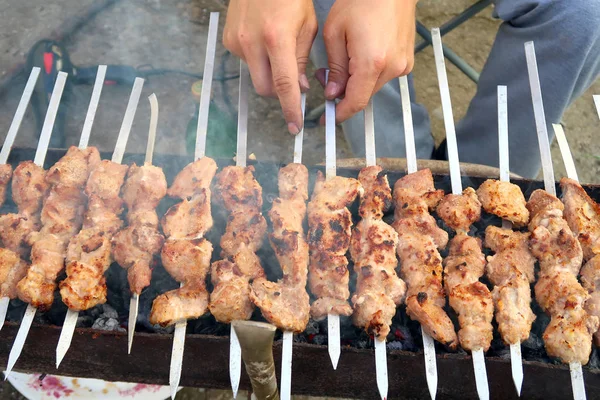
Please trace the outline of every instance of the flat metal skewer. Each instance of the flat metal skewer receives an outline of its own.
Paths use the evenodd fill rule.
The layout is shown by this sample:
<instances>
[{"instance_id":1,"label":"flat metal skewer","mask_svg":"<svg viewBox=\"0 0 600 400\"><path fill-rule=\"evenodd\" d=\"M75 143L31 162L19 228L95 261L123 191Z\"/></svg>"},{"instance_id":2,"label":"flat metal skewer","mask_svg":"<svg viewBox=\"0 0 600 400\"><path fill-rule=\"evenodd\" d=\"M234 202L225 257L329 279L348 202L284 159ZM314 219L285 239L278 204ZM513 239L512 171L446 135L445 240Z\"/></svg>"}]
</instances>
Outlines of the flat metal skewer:
<instances>
[{"instance_id":1,"label":"flat metal skewer","mask_svg":"<svg viewBox=\"0 0 600 400\"><path fill-rule=\"evenodd\" d=\"M107 67L106 65L99 65L91 98L78 147L84 150L88 145L92 127L105 78ZM68 309L63 325L56 350L56 368L58 368L70 346L77 321L79 312L74 310Z\"/></svg>"},{"instance_id":2,"label":"flat metal skewer","mask_svg":"<svg viewBox=\"0 0 600 400\"><path fill-rule=\"evenodd\" d=\"M536 59L534 43L531 41L525 43L525 51L535 119L542 164L542 169L544 178L545 190L556 197L556 191L554 174L547 128L542 97L539 76ZM581 364L577 362L569 363L573 395L574 400L585 400L586 396L585 387Z\"/></svg>"},{"instance_id":3,"label":"flat metal skewer","mask_svg":"<svg viewBox=\"0 0 600 400\"><path fill-rule=\"evenodd\" d=\"M43 167L48 148L49 143L53 128L58 109L67 78L67 74L63 72L59 72L56 79L43 125L34 159L34 163L39 166ZM26 310L16 337L10 352L7 367L5 374L5 380L7 379L21 353L35 315L37 309L29 304Z\"/></svg>"},{"instance_id":4,"label":"flat metal skewer","mask_svg":"<svg viewBox=\"0 0 600 400\"><path fill-rule=\"evenodd\" d=\"M280 396L281 400L291 400L292 355L293 349L293 331L284 331L283 334L281 371ZM295 136L294 145L294 154L293 163L302 164L302 151L303 141L304 125L300 132ZM301 103L302 115L304 116L305 111L306 93L301 93Z\"/></svg>"},{"instance_id":5,"label":"flat metal skewer","mask_svg":"<svg viewBox=\"0 0 600 400\"><path fill-rule=\"evenodd\" d=\"M219 12L211 12L210 16L204 70L200 99L198 120L196 136L195 155L195 160L205 157L206 152L206 141L208 130L208 120L210 105L212 82L214 69L219 16ZM182 367L185 344L185 337L187 326L187 320L176 322L175 328L172 349L169 380L171 395L173 400L178 390L182 371ZM180 283L180 288L184 285Z\"/></svg>"},{"instance_id":6,"label":"flat metal skewer","mask_svg":"<svg viewBox=\"0 0 600 400\"><path fill-rule=\"evenodd\" d=\"M414 131L410 95L407 76L399 77L402 106L405 139L407 170L409 174L417 172L418 168L414 136ZM426 379L430 396L432 400L436 398L438 379L436 353L434 339L421 328L424 353Z\"/></svg>"},{"instance_id":7,"label":"flat metal skewer","mask_svg":"<svg viewBox=\"0 0 600 400\"><path fill-rule=\"evenodd\" d=\"M248 114L248 88L250 80L248 66L242 61L240 61L239 95L238 108L237 146L236 155L236 166L242 167L246 167L247 151L247 136ZM232 324L230 330L230 356L229 361L230 381L233 393L233 397L236 398L238 393L241 374L241 349L238 337Z\"/></svg>"},{"instance_id":8,"label":"flat metal skewer","mask_svg":"<svg viewBox=\"0 0 600 400\"><path fill-rule=\"evenodd\" d=\"M31 72L20 100L6 137L0 152L0 164L6 164L14 143L15 139L31 97L40 72L40 67L34 67ZM0 298L0 329L2 329L5 321L10 300L9 296Z\"/></svg>"},{"instance_id":9,"label":"flat metal skewer","mask_svg":"<svg viewBox=\"0 0 600 400\"><path fill-rule=\"evenodd\" d=\"M452 189L452 193L456 195L462 194L462 185L456 135L450 95L443 52L440 32L439 28L432 28L432 33L434 53L440 90L448 150L449 165ZM472 357L477 390L478 395L481 400L489 400L489 389L483 349L474 349L472 352Z\"/></svg>"},{"instance_id":10,"label":"flat metal skewer","mask_svg":"<svg viewBox=\"0 0 600 400\"><path fill-rule=\"evenodd\" d=\"M500 181L510 182L509 151L508 126L507 95L507 87L501 85L497 87L498 110L498 125L499 147L499 161ZM512 376L518 396L520 397L523 380L523 370L521 350L521 343L510 343L511 367ZM503 229L512 229L512 222L503 219L502 224Z\"/></svg>"},{"instance_id":11,"label":"flat metal skewer","mask_svg":"<svg viewBox=\"0 0 600 400\"><path fill-rule=\"evenodd\" d=\"M335 115L335 101L331 100L326 100L325 107L326 148L326 180L336 176L336 138ZM340 322L339 315L328 313L328 351L334 371L337 367L341 353L340 340ZM329 70L326 70L326 81L328 80Z\"/></svg>"},{"instance_id":12,"label":"flat metal skewer","mask_svg":"<svg viewBox=\"0 0 600 400\"><path fill-rule=\"evenodd\" d=\"M595 105L598 116L600 119L600 95L593 95L593 98Z\"/></svg>"}]
</instances>

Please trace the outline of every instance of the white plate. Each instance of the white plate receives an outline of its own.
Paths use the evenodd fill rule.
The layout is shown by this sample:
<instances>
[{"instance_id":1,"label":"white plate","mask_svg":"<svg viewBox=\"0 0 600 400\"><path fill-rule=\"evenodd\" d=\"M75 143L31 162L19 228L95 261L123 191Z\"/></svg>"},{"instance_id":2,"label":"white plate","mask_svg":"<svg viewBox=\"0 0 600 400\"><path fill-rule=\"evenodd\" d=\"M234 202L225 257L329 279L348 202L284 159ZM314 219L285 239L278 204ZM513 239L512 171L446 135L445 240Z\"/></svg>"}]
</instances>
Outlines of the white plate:
<instances>
[{"instance_id":1,"label":"white plate","mask_svg":"<svg viewBox=\"0 0 600 400\"><path fill-rule=\"evenodd\" d=\"M12 371L8 378L9 382L24 396L30 400L53 400L65 398L72 399L96 399L101 400L116 399L163 400L169 398L170 391L168 386L119 382L110 382L96 379L67 377L56 375L45 375L42 380L40 374L27 374Z\"/></svg>"}]
</instances>

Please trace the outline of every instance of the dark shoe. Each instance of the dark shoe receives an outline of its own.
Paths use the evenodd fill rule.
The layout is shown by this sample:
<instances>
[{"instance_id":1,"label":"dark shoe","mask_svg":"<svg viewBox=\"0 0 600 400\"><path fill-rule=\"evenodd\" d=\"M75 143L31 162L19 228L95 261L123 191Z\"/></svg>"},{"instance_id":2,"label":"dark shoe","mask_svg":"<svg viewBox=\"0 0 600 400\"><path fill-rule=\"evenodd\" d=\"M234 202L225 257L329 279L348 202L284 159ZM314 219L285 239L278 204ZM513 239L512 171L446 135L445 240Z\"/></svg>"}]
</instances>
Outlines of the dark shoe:
<instances>
[{"instance_id":1,"label":"dark shoe","mask_svg":"<svg viewBox=\"0 0 600 400\"><path fill-rule=\"evenodd\" d=\"M432 153L432 157L430 157L434 160L446 161L448 160L447 155L447 143L446 139L444 139L437 148L434 149Z\"/></svg>"}]
</instances>

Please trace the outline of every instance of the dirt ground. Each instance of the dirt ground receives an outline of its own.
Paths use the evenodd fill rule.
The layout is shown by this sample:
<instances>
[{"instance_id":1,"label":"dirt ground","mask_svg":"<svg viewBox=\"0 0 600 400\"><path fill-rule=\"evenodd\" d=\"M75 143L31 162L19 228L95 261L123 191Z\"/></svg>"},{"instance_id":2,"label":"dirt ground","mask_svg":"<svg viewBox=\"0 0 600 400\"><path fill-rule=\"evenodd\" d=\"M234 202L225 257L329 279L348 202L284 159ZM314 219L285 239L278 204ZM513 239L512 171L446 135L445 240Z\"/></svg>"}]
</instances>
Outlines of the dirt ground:
<instances>
[{"instance_id":1,"label":"dirt ground","mask_svg":"<svg viewBox=\"0 0 600 400\"><path fill-rule=\"evenodd\" d=\"M84 26L65 43L75 65L119 64L132 66L151 65L156 68L178 69L200 74L203 66L209 11L221 11L220 35L225 19L225 2L218 0L126 0L106 9ZM50 0L42 3L34 0L0 0L0 79L8 74L14 65L23 61L28 51L37 40L47 37L63 23L94 2L90 0ZM170 154L180 154L186 152L185 139L186 128L197 107L190 88L196 79L179 74L168 74L147 78L127 150L131 152L141 152L145 150L149 116L148 94L156 93L160 104L159 129L155 151ZM600 92L599 80L566 113L563 120L581 181L600 184L597 177L600 169L600 141L593 140L600 127L592 102L592 94ZM285 125L276 100L259 98L253 93L250 100L249 148L260 160L291 161L293 141L286 133ZM444 38L444 42L464 58L478 71L482 68L493 41L499 22L491 18L490 7ZM112 151L128 99L130 87L106 86L103 92L90 144L107 151ZM414 72L418 100L427 106L432 118L432 130L438 144L443 138L444 133L440 101L431 48L417 54ZM467 0L420 0L418 8L418 19L429 27L442 24L474 1ZM67 107L67 144L77 144L91 92L91 86L80 85L73 88L72 100ZM453 66L447 63L454 113L457 120L463 116L476 89L476 85ZM4 139L24 83L22 78L0 92L0 140ZM237 79L224 83L213 83L213 100L224 112L224 116L235 123L237 102ZM306 129L305 163L324 162L324 130L321 126ZM38 133L30 110L17 137L16 146L31 147ZM237 74L238 62L231 56L223 62L224 48L218 44L215 76L223 76L222 64L226 75ZM316 81L312 79L307 108L312 109L324 101ZM338 137L338 157L350 157L351 153L340 130ZM557 177L564 175L564 169L555 143L553 152ZM5 385L0 398L14 398ZM211 393L186 398L216 398ZM228 99L234 113L229 113Z\"/></svg>"}]
</instances>

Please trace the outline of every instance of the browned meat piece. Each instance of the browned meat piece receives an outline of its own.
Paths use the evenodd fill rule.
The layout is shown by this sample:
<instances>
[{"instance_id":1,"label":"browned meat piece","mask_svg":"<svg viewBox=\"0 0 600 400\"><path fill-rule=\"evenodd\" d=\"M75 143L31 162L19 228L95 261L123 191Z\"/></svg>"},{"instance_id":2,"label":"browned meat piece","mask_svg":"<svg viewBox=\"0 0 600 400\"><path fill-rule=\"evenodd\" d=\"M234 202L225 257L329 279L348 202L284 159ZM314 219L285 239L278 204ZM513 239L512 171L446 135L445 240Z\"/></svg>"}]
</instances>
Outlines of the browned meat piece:
<instances>
[{"instance_id":1,"label":"browned meat piece","mask_svg":"<svg viewBox=\"0 0 600 400\"><path fill-rule=\"evenodd\" d=\"M31 161L23 161L14 169L12 184L12 195L15 203L19 209L19 213L29 217L38 214L42 207L42 201L48 190L49 186L46 180L46 172L42 167L38 166Z\"/></svg>"},{"instance_id":2,"label":"browned meat piece","mask_svg":"<svg viewBox=\"0 0 600 400\"><path fill-rule=\"evenodd\" d=\"M3 247L19 254L22 258L27 259L30 253L31 247L28 241L28 238L31 233L39 231L41 225L37 216L27 217L21 214L14 214L6 214L0 217L0 237L2 241Z\"/></svg>"},{"instance_id":3,"label":"browned meat piece","mask_svg":"<svg viewBox=\"0 0 600 400\"><path fill-rule=\"evenodd\" d=\"M200 189L190 200L186 199L174 205L166 212L161 221L161 225L164 233L169 239L173 240L186 238L189 239L201 238L212 228L213 222L211 211L210 197L211 197L210 189Z\"/></svg>"},{"instance_id":4,"label":"browned meat piece","mask_svg":"<svg viewBox=\"0 0 600 400\"><path fill-rule=\"evenodd\" d=\"M481 215L481 204L474 189L468 186L461 195L449 194L444 197L437 207L437 213L442 220L452 229L459 233L466 233L472 224L480 219Z\"/></svg>"},{"instance_id":5,"label":"browned meat piece","mask_svg":"<svg viewBox=\"0 0 600 400\"><path fill-rule=\"evenodd\" d=\"M600 206L593 200L588 195L578 182L564 177L560 182L562 192L562 199L564 203L564 216L573 232L577 237L583 250L584 259L588 260L600 253Z\"/></svg>"},{"instance_id":6,"label":"browned meat piece","mask_svg":"<svg viewBox=\"0 0 600 400\"><path fill-rule=\"evenodd\" d=\"M531 251L540 263L540 275L535 287L536 298L541 307L552 317L543 335L546 350L550 356L559 358L565 363L579 362L583 365L588 362L592 344L592 335L598 330L599 320L597 316L589 314L584 307L589 297L588 292L578 283L577 278L583 257L583 252L578 241L563 217L563 205L557 198L542 190L537 190L532 193L527 206L531 214L529 229L532 233L530 241Z\"/></svg>"},{"instance_id":7,"label":"browned meat piece","mask_svg":"<svg viewBox=\"0 0 600 400\"><path fill-rule=\"evenodd\" d=\"M12 175L12 166L9 164L0 164L0 208L4 204L6 197L6 193L8 184Z\"/></svg>"},{"instance_id":8,"label":"browned meat piece","mask_svg":"<svg viewBox=\"0 0 600 400\"><path fill-rule=\"evenodd\" d=\"M210 296L209 310L214 317L219 321L225 323L229 323L234 320L249 320L255 307L250 300L250 287L248 280L235 264L227 260L221 260L212 264L211 269L211 280L214 286L214 289Z\"/></svg>"},{"instance_id":9,"label":"browned meat piece","mask_svg":"<svg viewBox=\"0 0 600 400\"><path fill-rule=\"evenodd\" d=\"M281 199L294 200L299 204L305 204L308 199L308 179L309 175L308 170L303 164L291 163L280 169L278 176L278 188Z\"/></svg>"},{"instance_id":10,"label":"browned meat piece","mask_svg":"<svg viewBox=\"0 0 600 400\"><path fill-rule=\"evenodd\" d=\"M529 212L526 207L526 201L520 188L516 185L509 182L487 179L477 190L477 195L482 205L483 209L487 212L495 215L503 219L508 220L516 226L523 226L527 224L529 220Z\"/></svg>"},{"instance_id":11,"label":"browned meat piece","mask_svg":"<svg viewBox=\"0 0 600 400\"><path fill-rule=\"evenodd\" d=\"M42 310L46 310L51 307L53 300L53 293L56 286L56 279L63 268L69 240L78 233L82 225L86 198L82 191L91 172L100 162L99 151L95 148L79 149L72 146L63 157L53 166L49 169L46 175L46 181L50 186L50 192L44 203L41 213L42 227L39 232L34 232L29 235L29 242L32 246L31 255L32 264L24 278L18 283L17 288L19 298Z\"/></svg>"},{"instance_id":12,"label":"browned meat piece","mask_svg":"<svg viewBox=\"0 0 600 400\"><path fill-rule=\"evenodd\" d=\"M496 312L496 320L498 324L498 329L504 341L508 344L518 344L529 338L531 327L535 317L531 309L531 292L529 284L535 281L534 269L535 259L529 250L529 233L516 232L509 229L503 229L489 225L486 229L485 245L493 251L495 255L487 257L487 276L495 286L492 293Z\"/></svg>"},{"instance_id":13,"label":"browned meat piece","mask_svg":"<svg viewBox=\"0 0 600 400\"><path fill-rule=\"evenodd\" d=\"M503 285L513 274L515 269L525 276L529 283L533 283L535 279L534 269L536 260L529 250L529 242L530 234L501 228L493 226L487 226L485 233L485 246L489 248L497 254L487 257L487 276L493 285Z\"/></svg>"},{"instance_id":14,"label":"browned meat piece","mask_svg":"<svg viewBox=\"0 0 600 400\"><path fill-rule=\"evenodd\" d=\"M311 304L310 313L313 319L317 321L325 319L329 314L343 316L348 316L352 315L353 311L347 300L345 300L329 297L319 298Z\"/></svg>"},{"instance_id":15,"label":"browned meat piece","mask_svg":"<svg viewBox=\"0 0 600 400\"><path fill-rule=\"evenodd\" d=\"M298 333L304 331L309 320L310 312L309 296L304 287L297 285L288 284L286 281L271 282L263 278L258 278L252 283L250 297L253 303L260 308L266 319L281 329Z\"/></svg>"},{"instance_id":16,"label":"browned meat piece","mask_svg":"<svg viewBox=\"0 0 600 400\"><path fill-rule=\"evenodd\" d=\"M589 293L590 297L585 304L585 310L591 315L600 318L600 256L595 256L586 263L582 268L580 272L581 274L581 282L583 286ZM594 336L595 344L600 347L600 331L595 331Z\"/></svg>"},{"instance_id":17,"label":"browned meat piece","mask_svg":"<svg viewBox=\"0 0 600 400\"><path fill-rule=\"evenodd\" d=\"M485 258L481 249L481 240L459 233L450 242L449 254L444 261L444 283L449 294L449 301L450 305L458 315L460 328L458 335L462 348L469 351L481 349L488 351L493 335L492 321L494 308L492 295L487 287L478 280L485 272Z\"/></svg>"},{"instance_id":18,"label":"browned meat piece","mask_svg":"<svg viewBox=\"0 0 600 400\"><path fill-rule=\"evenodd\" d=\"M294 203L278 198L273 201L273 206L269 213L273 226L273 231L269 236L270 242L280 264L284 276L291 283L297 284L301 286L306 286L308 268L309 248L304 236L304 230L302 226L303 220L306 213L306 205L302 201L303 211L300 207L296 207ZM302 210L305 214L301 214Z\"/></svg>"},{"instance_id":19,"label":"browned meat piece","mask_svg":"<svg viewBox=\"0 0 600 400\"><path fill-rule=\"evenodd\" d=\"M387 177L382 171L381 167L368 167L361 170L359 174L359 180L364 189L361 199L360 212L362 219L353 230L350 250L357 279L356 291L352 297L354 309L353 319L356 326L360 327L384 340L390 330L391 321L396 311L396 306L403 302L406 291L406 285L397 275L395 270L397 266L396 251L398 244L398 235L395 230L381 219L386 211L391 205L392 196Z\"/></svg>"},{"instance_id":20,"label":"browned meat piece","mask_svg":"<svg viewBox=\"0 0 600 400\"><path fill-rule=\"evenodd\" d=\"M453 349L457 347L458 341L453 324L443 308L446 304L445 293L442 284L443 269L441 256L437 248L444 248L448 241L448 234L438 227L436 221L428 212L434 209L443 197L443 191L435 190L431 171L426 169L405 176L397 181L394 186L395 220L393 226L399 237L397 253L401 261L400 275L408 286L406 297L407 313L410 318L419 322L424 332L439 342Z\"/></svg>"},{"instance_id":21,"label":"browned meat piece","mask_svg":"<svg viewBox=\"0 0 600 400\"><path fill-rule=\"evenodd\" d=\"M28 264L19 257L19 254L7 249L0 248L0 297L6 297L13 299L17 297L16 286L19 281L24 277L27 271Z\"/></svg>"},{"instance_id":22,"label":"browned meat piece","mask_svg":"<svg viewBox=\"0 0 600 400\"><path fill-rule=\"evenodd\" d=\"M181 199L186 199L190 198L204 190L209 188L217 170L217 166L215 161L208 157L203 157L189 164L177 174L171 187L168 189L167 194L171 197L177 197Z\"/></svg>"},{"instance_id":23,"label":"browned meat piece","mask_svg":"<svg viewBox=\"0 0 600 400\"><path fill-rule=\"evenodd\" d=\"M131 211L136 212L140 210L153 212L165 195L167 191L167 184L165 176L161 168L150 164L145 164L139 168L135 163L130 166L122 192L122 197L128 208L128 221L131 226L133 224L131 217Z\"/></svg>"},{"instance_id":24,"label":"browned meat piece","mask_svg":"<svg viewBox=\"0 0 600 400\"><path fill-rule=\"evenodd\" d=\"M209 270L212 251L213 249L212 244L207 240L203 238L202 239L186 240L169 240L165 242L161 252L161 257L164 267L176 281L183 283L194 281L204 281Z\"/></svg>"},{"instance_id":25,"label":"browned meat piece","mask_svg":"<svg viewBox=\"0 0 600 400\"><path fill-rule=\"evenodd\" d=\"M152 324L158 324L162 326L172 325L180 321L198 318L207 312L209 301L209 295L206 289L204 281L186 282L183 287L164 293L156 298L153 303L149 319Z\"/></svg>"},{"instance_id":26,"label":"browned meat piece","mask_svg":"<svg viewBox=\"0 0 600 400\"><path fill-rule=\"evenodd\" d=\"M230 166L224 168L217 176L217 182L216 186L218 197L228 212L233 212L241 210L239 209L260 210L262 207L262 188L253 176L254 170L253 166L244 167Z\"/></svg>"}]
</instances>

